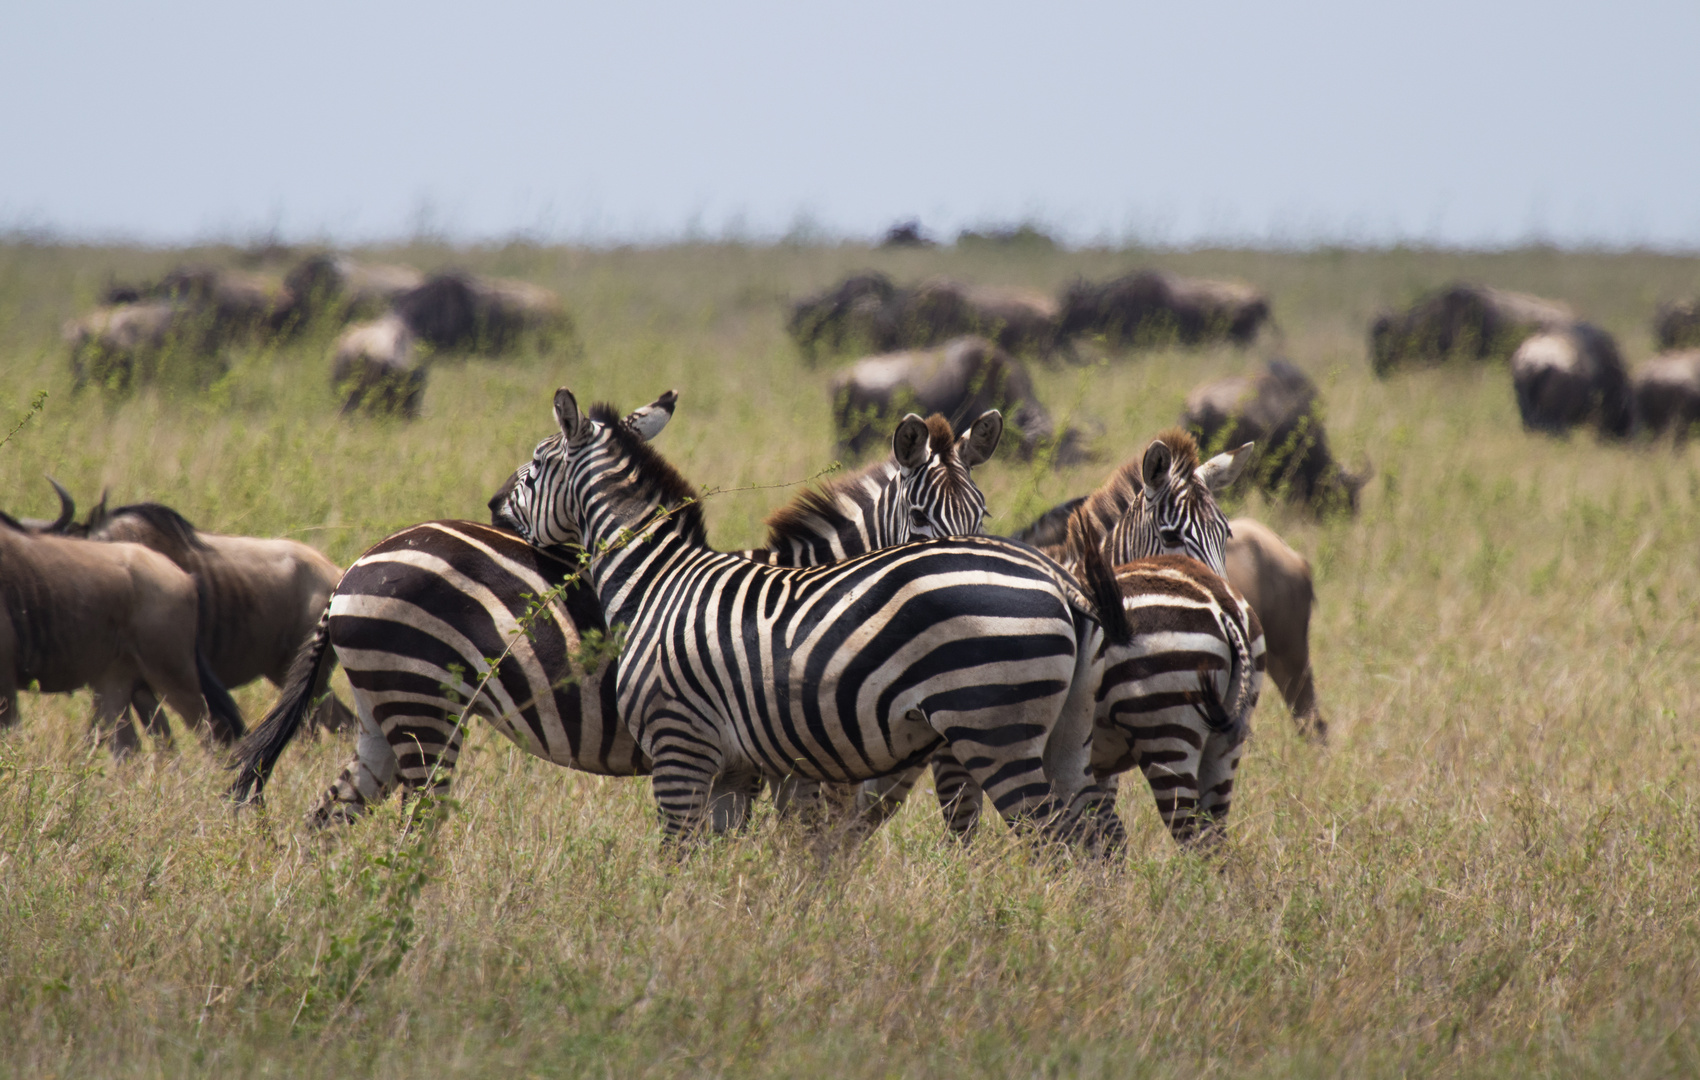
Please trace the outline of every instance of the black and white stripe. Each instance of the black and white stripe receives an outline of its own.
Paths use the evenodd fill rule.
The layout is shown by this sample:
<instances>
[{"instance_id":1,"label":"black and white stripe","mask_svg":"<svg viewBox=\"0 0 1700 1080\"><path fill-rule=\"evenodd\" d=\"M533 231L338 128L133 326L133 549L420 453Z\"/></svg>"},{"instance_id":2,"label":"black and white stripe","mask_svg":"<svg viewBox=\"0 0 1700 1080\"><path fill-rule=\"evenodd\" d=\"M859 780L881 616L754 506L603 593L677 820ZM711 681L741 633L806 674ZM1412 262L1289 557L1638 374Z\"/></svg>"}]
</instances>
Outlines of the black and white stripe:
<instances>
[{"instance_id":1,"label":"black and white stripe","mask_svg":"<svg viewBox=\"0 0 1700 1080\"><path fill-rule=\"evenodd\" d=\"M555 398L562 437L545 441L520 473L504 509L531 543L552 546L576 528L593 555L590 573L609 623L629 628L617 682L620 714L654 768L654 789L670 836L704 828L714 779L745 774L846 784L887 775L925 761L942 740L1009 821L1038 823L1054 835L1074 828L1071 800L1085 786L1090 744L1089 657L1080 651L1097 611L1054 562L1024 546L989 537L919 541L815 569L766 566L708 548L692 487L603 408L586 417L564 389ZM1109 824L1094 820L1098 840L1114 840Z\"/></svg>"},{"instance_id":2,"label":"black and white stripe","mask_svg":"<svg viewBox=\"0 0 1700 1080\"><path fill-rule=\"evenodd\" d=\"M1182 844L1220 836L1230 804L1234 776L1261 686L1265 648L1257 616L1224 578L1227 523L1212 493L1232 482L1248 456L1249 446L1199 465L1195 441L1184 432L1168 431L1150 445L1136 474L1132 465L1119 470L1070 514L1063 542L1043 549L1076 574L1094 551L1113 563L1125 621L1112 635L1094 641L1098 657L1092 767L1099 791L1088 800L1101 808L1113 804L1119 774L1137 767L1146 775L1165 825ZM961 792L950 827L966 835L977 819L980 801L971 779L943 765L935 769L935 783Z\"/></svg>"},{"instance_id":3,"label":"black and white stripe","mask_svg":"<svg viewBox=\"0 0 1700 1080\"><path fill-rule=\"evenodd\" d=\"M599 603L586 581L573 579L581 565L577 547L533 548L508 531L468 521L434 521L411 527L380 542L353 564L340 582L308 653L315 672L293 681L248 751L251 765L237 791L243 797L260 785L286 743L272 717L287 719L291 705L323 693L322 682L338 659L348 672L362 720L359 751L328 791L312 816L319 822L352 819L399 784L416 789L434 774L439 790L449 785L463 735L455 724L488 668L486 659L512 649L472 709L530 753L559 765L612 776L647 773L648 763L615 720L612 659L598 656L588 671L576 662L586 642L607 635ZM893 459L804 496L776 516L772 539L796 541L789 550L820 550L801 543L822 520L839 525L826 542L852 554L907 539L912 523L910 500L926 508L923 521L945 532L979 532L985 505L968 471L995 448L1002 418L991 411L960 439L941 438L916 416L899 425ZM675 399L669 394L623 422L638 438L652 437L670 416ZM558 599L537 614L527 635L518 632L537 598L561 590ZM724 808L731 823L744 814L738 793L730 793ZM491 501L494 510L504 502L512 481Z\"/></svg>"},{"instance_id":4,"label":"black and white stripe","mask_svg":"<svg viewBox=\"0 0 1700 1080\"><path fill-rule=\"evenodd\" d=\"M256 796L340 661L348 674L360 723L357 752L311 814L317 824L354 818L400 784L413 791L430 781L439 792L449 785L464 733L457 725L466 704L523 749L554 764L607 775L642 775L649 765L616 716L612 652L589 646L608 637L599 602L583 575L579 550L571 546L536 549L509 530L467 521L433 521L410 527L379 542L344 572L312 639L303 647L277 704L237 751L241 774L232 789L238 800ZM677 396L670 393L626 417L622 424L634 439L652 438L670 419ZM490 679L488 658L505 657Z\"/></svg>"}]
</instances>

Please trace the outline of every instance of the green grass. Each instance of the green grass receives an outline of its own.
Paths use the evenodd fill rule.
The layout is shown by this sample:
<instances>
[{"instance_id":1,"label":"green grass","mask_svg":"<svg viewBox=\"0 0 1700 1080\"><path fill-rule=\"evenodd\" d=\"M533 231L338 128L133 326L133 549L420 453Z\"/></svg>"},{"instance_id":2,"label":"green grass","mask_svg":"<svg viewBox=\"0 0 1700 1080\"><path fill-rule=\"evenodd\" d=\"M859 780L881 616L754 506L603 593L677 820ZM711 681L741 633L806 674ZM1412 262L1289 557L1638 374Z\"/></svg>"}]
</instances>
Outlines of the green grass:
<instances>
[{"instance_id":1,"label":"green grass","mask_svg":"<svg viewBox=\"0 0 1700 1080\"><path fill-rule=\"evenodd\" d=\"M1700 453L1524 435L1504 367L1454 367L1374 380L1365 361L1364 330L1375 309L1457 276L1566 299L1644 359L1655 302L1700 291L1700 258L1555 252L1077 252L710 246L596 252L526 246L372 252L429 268L452 262L557 288L577 320L582 352L439 364L418 423L340 419L328 387L327 329L281 349L237 352L229 375L202 397L73 395L57 330L112 277L141 278L195 253L0 245L0 427L8 430L42 388L47 405L0 453L5 510L50 515L49 471L83 500L165 500L208 530L303 537L343 564L396 527L438 516L482 517L491 490L548 430L555 386L632 406L677 386L681 409L657 445L697 483L731 490L710 500L711 535L724 548L758 543L762 517L832 459L825 366L805 370L782 334L783 301L861 267L1049 288L1147 263L1250 281L1270 291L1289 355L1320 382L1336 451L1377 466L1359 518L1317 522L1254 499L1248 506L1314 562L1319 602L1312 642L1332 747L1301 743L1274 692L1264 694L1220 865L1174 851L1140 782L1123 784L1131 850L1111 868L1036 859L994 823L968 851L949 843L924 795L853 859L824 864L764 817L748 837L707 846L678 864L662 853L647 784L558 771L476 727L443 824L405 834L394 804L354 829L321 837L300 821L350 749L330 738L285 757L264 814L233 815L219 795L227 777L198 745L116 766L85 742L88 695L21 698L22 723L0 736L0 1075L795 1075L1671 1075L1700 1071L1700 845L1694 721L1700 706ZM1057 418L1100 425L1103 462L1042 475L1001 460L980 471L998 531L1082 490L1171 421L1196 381L1252 366L1254 355L1212 350L1142 354L1036 373ZM257 684L237 695L250 718L264 712L273 691Z\"/></svg>"}]
</instances>

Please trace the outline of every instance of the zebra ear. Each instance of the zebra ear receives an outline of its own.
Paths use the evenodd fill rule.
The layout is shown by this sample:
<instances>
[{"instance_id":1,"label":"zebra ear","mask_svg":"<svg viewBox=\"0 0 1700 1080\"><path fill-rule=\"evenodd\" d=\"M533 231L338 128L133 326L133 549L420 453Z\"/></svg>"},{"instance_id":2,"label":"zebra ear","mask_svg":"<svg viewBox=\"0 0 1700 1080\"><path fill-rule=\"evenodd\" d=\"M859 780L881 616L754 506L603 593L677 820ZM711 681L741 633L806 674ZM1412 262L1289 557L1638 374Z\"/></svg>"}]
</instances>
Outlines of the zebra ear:
<instances>
[{"instance_id":1,"label":"zebra ear","mask_svg":"<svg viewBox=\"0 0 1700 1080\"><path fill-rule=\"evenodd\" d=\"M968 469L990 459L1000 441L1003 430L1003 419L999 410L992 409L986 411L974 421L969 430L958 441L957 456Z\"/></svg>"},{"instance_id":2,"label":"zebra ear","mask_svg":"<svg viewBox=\"0 0 1700 1080\"><path fill-rule=\"evenodd\" d=\"M1165 443L1159 440L1150 444L1144 456L1142 467L1142 477L1146 488L1156 488L1165 482L1173 459L1170 447Z\"/></svg>"},{"instance_id":3,"label":"zebra ear","mask_svg":"<svg viewBox=\"0 0 1700 1080\"><path fill-rule=\"evenodd\" d=\"M926 422L917 414L909 413L900 421L893 436L893 455L899 466L907 472L921 467L929 456L929 432Z\"/></svg>"},{"instance_id":4,"label":"zebra ear","mask_svg":"<svg viewBox=\"0 0 1700 1080\"><path fill-rule=\"evenodd\" d=\"M1220 494L1236 481L1250 462L1255 444L1249 441L1235 450L1216 455L1199 467L1196 474L1213 494Z\"/></svg>"},{"instance_id":5,"label":"zebra ear","mask_svg":"<svg viewBox=\"0 0 1700 1080\"><path fill-rule=\"evenodd\" d=\"M569 389L562 387L556 391L554 399L554 411L556 420L565 439L570 443L581 440L588 432L590 422L580 410L575 398Z\"/></svg>"},{"instance_id":6,"label":"zebra ear","mask_svg":"<svg viewBox=\"0 0 1700 1080\"><path fill-rule=\"evenodd\" d=\"M653 402L634 411L625 418L624 424L635 432L646 442L654 438L667 424L673 415L678 394L676 390L670 390L664 393Z\"/></svg>"}]
</instances>

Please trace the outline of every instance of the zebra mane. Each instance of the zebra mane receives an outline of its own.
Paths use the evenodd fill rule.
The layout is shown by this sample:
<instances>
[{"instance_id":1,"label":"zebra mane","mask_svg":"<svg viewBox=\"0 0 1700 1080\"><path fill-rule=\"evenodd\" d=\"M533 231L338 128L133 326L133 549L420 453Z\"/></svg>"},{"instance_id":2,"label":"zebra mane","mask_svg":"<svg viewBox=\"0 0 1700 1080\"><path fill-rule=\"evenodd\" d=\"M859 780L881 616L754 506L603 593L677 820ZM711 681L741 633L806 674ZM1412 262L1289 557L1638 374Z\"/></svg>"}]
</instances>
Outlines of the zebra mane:
<instances>
[{"instance_id":1,"label":"zebra mane","mask_svg":"<svg viewBox=\"0 0 1700 1080\"><path fill-rule=\"evenodd\" d=\"M151 527L169 539L190 549L205 550L208 546L201 538L196 527L175 510L162 504L149 502L118 507L107 515L103 525L109 525L117 518L128 515L140 518Z\"/></svg>"},{"instance_id":2,"label":"zebra mane","mask_svg":"<svg viewBox=\"0 0 1700 1080\"><path fill-rule=\"evenodd\" d=\"M686 535L694 541L706 544L706 530L699 492L672 464L665 459L640 435L624 423L625 413L612 404L599 402L590 408L589 417L603 426L611 439L633 464L629 481L636 497L646 502L655 502L670 512L670 516L679 522Z\"/></svg>"},{"instance_id":3,"label":"zebra mane","mask_svg":"<svg viewBox=\"0 0 1700 1080\"><path fill-rule=\"evenodd\" d=\"M1085 506L1095 525L1107 535L1128 510L1142 505L1144 499L1143 458L1143 453L1117 467L1100 487L1085 497ZM1182 428L1172 427L1161 432L1153 441L1164 443L1170 450L1172 457L1171 472L1179 465L1184 475L1190 476L1199 466L1199 448L1193 435ZM1043 517L1030 528L1037 529L1047 519ZM1066 515L1060 525L1066 527Z\"/></svg>"},{"instance_id":4,"label":"zebra mane","mask_svg":"<svg viewBox=\"0 0 1700 1080\"><path fill-rule=\"evenodd\" d=\"M855 490L877 473L894 467L888 459L875 462L846 475L828 480L801 493L788 504L771 514L767 520L769 550L776 550L789 541L808 543L821 535L823 525L830 532L851 521L845 507L845 503L856 503Z\"/></svg>"},{"instance_id":5,"label":"zebra mane","mask_svg":"<svg viewBox=\"0 0 1700 1080\"><path fill-rule=\"evenodd\" d=\"M926 419L929 436L929 447L932 452L947 459L953 455L956 439L956 435L949 420L940 413L935 412Z\"/></svg>"},{"instance_id":6,"label":"zebra mane","mask_svg":"<svg viewBox=\"0 0 1700 1080\"><path fill-rule=\"evenodd\" d=\"M1174 463L1171 467L1180 466L1189 475L1198 468L1200 463L1198 446L1195 437L1185 429L1178 427L1171 427L1161 432L1154 441L1166 444L1171 452Z\"/></svg>"}]
</instances>

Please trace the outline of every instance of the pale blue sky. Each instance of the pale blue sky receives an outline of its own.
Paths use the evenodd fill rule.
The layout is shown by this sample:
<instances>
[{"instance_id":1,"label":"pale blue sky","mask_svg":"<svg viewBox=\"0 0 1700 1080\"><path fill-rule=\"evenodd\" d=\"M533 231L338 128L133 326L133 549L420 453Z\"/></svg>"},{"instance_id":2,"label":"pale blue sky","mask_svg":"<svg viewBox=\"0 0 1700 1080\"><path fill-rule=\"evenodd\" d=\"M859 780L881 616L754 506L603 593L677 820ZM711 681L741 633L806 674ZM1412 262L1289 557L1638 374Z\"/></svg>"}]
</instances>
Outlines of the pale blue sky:
<instances>
[{"instance_id":1,"label":"pale blue sky","mask_svg":"<svg viewBox=\"0 0 1700 1080\"><path fill-rule=\"evenodd\" d=\"M967 3L436 3L14 0L0 9L0 228L163 241L248 236L274 228L287 237L356 240L406 235L422 227L464 240L524 233L563 240L659 240L683 234L777 236L802 220L831 235L869 235L910 214L947 237L962 225L1035 217L1075 240L1136 238L1160 242L1509 244L1523 241L1700 248L1700 0L1381 4L1369 2Z\"/></svg>"}]
</instances>

